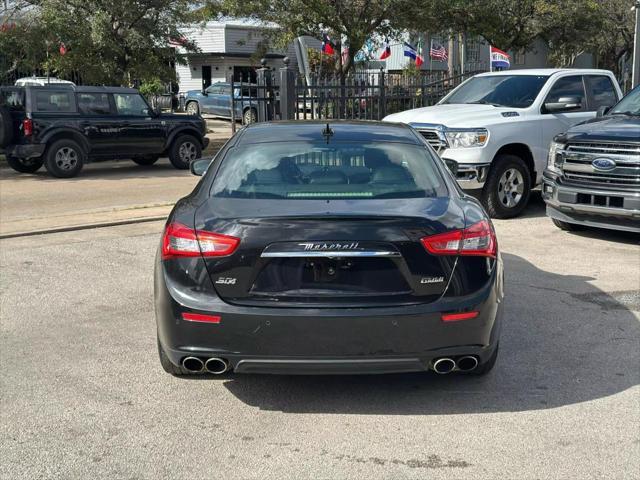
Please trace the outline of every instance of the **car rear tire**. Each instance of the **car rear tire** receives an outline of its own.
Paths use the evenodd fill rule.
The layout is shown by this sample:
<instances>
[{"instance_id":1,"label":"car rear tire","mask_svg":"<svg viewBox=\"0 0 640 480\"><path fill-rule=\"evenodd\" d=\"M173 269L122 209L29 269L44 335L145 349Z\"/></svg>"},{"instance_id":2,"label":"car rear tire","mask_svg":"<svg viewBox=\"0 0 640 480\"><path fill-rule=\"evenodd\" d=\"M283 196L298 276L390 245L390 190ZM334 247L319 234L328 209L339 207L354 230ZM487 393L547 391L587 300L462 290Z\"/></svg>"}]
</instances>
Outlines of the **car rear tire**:
<instances>
[{"instance_id":1,"label":"car rear tire","mask_svg":"<svg viewBox=\"0 0 640 480\"><path fill-rule=\"evenodd\" d=\"M500 154L494 160L482 192L482 202L487 212L492 218L501 219L513 218L521 214L528 204L531 191L531 173L523 160L518 156L507 154Z\"/></svg>"},{"instance_id":2,"label":"car rear tire","mask_svg":"<svg viewBox=\"0 0 640 480\"><path fill-rule=\"evenodd\" d=\"M160 362L162 367L164 371L172 375L177 376L192 375L194 374L185 369L180 366L173 364L164 351L164 350L158 338L157 344Z\"/></svg>"},{"instance_id":3,"label":"car rear tire","mask_svg":"<svg viewBox=\"0 0 640 480\"><path fill-rule=\"evenodd\" d=\"M152 165L158 161L160 156L150 155L149 156L135 157L132 160L137 164L143 166L148 166Z\"/></svg>"},{"instance_id":4,"label":"car rear tire","mask_svg":"<svg viewBox=\"0 0 640 480\"><path fill-rule=\"evenodd\" d=\"M194 137L190 135L182 135L174 141L170 149L169 158L173 166L177 169L188 169L191 161L201 157L202 149L199 141Z\"/></svg>"},{"instance_id":5,"label":"car rear tire","mask_svg":"<svg viewBox=\"0 0 640 480\"><path fill-rule=\"evenodd\" d=\"M252 108L248 108L250 109L246 109L243 113L243 125L247 125L258 122L257 121L257 111Z\"/></svg>"},{"instance_id":6,"label":"car rear tire","mask_svg":"<svg viewBox=\"0 0 640 480\"><path fill-rule=\"evenodd\" d=\"M186 105L186 113L190 115L199 115L200 111L199 106L197 102L191 101L193 102L188 102Z\"/></svg>"},{"instance_id":7,"label":"car rear tire","mask_svg":"<svg viewBox=\"0 0 640 480\"><path fill-rule=\"evenodd\" d=\"M5 147L10 145L13 139L13 123L12 119L11 114L8 108L4 106L0 106L0 147Z\"/></svg>"},{"instance_id":8,"label":"car rear tire","mask_svg":"<svg viewBox=\"0 0 640 480\"><path fill-rule=\"evenodd\" d=\"M494 367L496 363L498 355L499 349L499 342L492 355L486 362L479 365L473 370L469 372L464 372L465 375L478 376L483 376L489 373Z\"/></svg>"},{"instance_id":9,"label":"car rear tire","mask_svg":"<svg viewBox=\"0 0 640 480\"><path fill-rule=\"evenodd\" d=\"M79 174L85 164L86 155L80 145L74 140L63 139L53 142L47 149L45 156L45 167L52 176L59 178L70 178Z\"/></svg>"},{"instance_id":10,"label":"car rear tire","mask_svg":"<svg viewBox=\"0 0 640 480\"><path fill-rule=\"evenodd\" d=\"M6 159L9 166L16 171L22 173L34 173L40 169L43 166L44 162L41 158L24 159L11 156L7 156Z\"/></svg>"},{"instance_id":11,"label":"car rear tire","mask_svg":"<svg viewBox=\"0 0 640 480\"><path fill-rule=\"evenodd\" d=\"M575 231L580 229L580 226L578 225L566 222L552 218L551 220L555 226L564 231Z\"/></svg>"}]
</instances>

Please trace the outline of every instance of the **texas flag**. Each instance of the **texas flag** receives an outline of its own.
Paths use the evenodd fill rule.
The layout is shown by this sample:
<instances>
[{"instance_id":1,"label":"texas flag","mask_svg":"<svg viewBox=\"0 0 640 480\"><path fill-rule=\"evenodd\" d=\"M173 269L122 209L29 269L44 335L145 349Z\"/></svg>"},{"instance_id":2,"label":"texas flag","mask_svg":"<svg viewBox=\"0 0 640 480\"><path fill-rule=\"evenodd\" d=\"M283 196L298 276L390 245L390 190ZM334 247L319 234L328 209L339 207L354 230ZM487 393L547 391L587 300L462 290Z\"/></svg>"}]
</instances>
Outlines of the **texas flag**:
<instances>
[{"instance_id":1,"label":"texas flag","mask_svg":"<svg viewBox=\"0 0 640 480\"><path fill-rule=\"evenodd\" d=\"M510 56L505 52L492 46L490 48L491 65L492 69L498 69L502 70L510 68Z\"/></svg>"},{"instance_id":2,"label":"texas flag","mask_svg":"<svg viewBox=\"0 0 640 480\"><path fill-rule=\"evenodd\" d=\"M424 63L424 59L412 45L406 42L404 42L404 55L405 57L409 57L415 60L416 66L420 66Z\"/></svg>"},{"instance_id":3,"label":"texas flag","mask_svg":"<svg viewBox=\"0 0 640 480\"><path fill-rule=\"evenodd\" d=\"M323 33L322 52L329 55L333 55L335 52L333 45L328 35Z\"/></svg>"},{"instance_id":4,"label":"texas flag","mask_svg":"<svg viewBox=\"0 0 640 480\"><path fill-rule=\"evenodd\" d=\"M380 57L380 60L384 60L390 57L391 55L391 48L389 44L388 40L386 40L384 45L384 49Z\"/></svg>"}]
</instances>

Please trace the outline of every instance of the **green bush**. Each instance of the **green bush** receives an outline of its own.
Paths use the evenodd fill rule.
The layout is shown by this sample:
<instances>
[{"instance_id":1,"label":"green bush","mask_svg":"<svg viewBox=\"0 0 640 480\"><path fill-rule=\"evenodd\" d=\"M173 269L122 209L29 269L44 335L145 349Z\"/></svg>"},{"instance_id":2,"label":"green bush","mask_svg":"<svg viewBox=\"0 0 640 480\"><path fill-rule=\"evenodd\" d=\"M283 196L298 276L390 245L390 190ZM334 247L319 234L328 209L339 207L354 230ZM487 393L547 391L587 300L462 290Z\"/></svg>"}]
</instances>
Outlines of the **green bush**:
<instances>
[{"instance_id":1,"label":"green bush","mask_svg":"<svg viewBox=\"0 0 640 480\"><path fill-rule=\"evenodd\" d=\"M164 84L157 78L152 80L143 82L139 89L140 93L149 99L158 95L160 95L165 92Z\"/></svg>"}]
</instances>

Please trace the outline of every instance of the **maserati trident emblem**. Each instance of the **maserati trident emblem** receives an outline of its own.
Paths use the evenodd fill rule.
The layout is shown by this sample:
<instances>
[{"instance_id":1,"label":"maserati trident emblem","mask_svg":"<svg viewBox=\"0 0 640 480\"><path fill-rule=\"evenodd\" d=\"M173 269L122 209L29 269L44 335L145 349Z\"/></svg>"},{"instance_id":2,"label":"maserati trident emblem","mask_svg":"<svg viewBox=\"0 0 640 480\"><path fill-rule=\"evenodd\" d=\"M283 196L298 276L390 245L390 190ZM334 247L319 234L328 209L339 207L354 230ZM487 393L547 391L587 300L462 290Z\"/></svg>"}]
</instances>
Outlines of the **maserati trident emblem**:
<instances>
[{"instance_id":1,"label":"maserati trident emblem","mask_svg":"<svg viewBox=\"0 0 640 480\"><path fill-rule=\"evenodd\" d=\"M607 158L598 158L592 161L592 165L595 170L604 171L609 171L614 169L617 165L615 161L611 159Z\"/></svg>"}]
</instances>

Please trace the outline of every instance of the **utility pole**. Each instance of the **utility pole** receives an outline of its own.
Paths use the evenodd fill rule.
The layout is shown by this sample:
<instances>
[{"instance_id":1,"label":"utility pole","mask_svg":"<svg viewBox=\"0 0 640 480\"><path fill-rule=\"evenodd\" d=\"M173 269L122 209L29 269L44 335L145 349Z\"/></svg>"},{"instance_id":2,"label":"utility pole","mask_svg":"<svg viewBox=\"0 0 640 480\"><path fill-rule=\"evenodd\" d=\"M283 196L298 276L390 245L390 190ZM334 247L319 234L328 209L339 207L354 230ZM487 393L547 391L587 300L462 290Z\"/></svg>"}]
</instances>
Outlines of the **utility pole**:
<instances>
[{"instance_id":1,"label":"utility pole","mask_svg":"<svg viewBox=\"0 0 640 480\"><path fill-rule=\"evenodd\" d=\"M633 56L632 79L632 88L633 88L640 84L640 0L636 0L634 8L635 10L635 31L634 52Z\"/></svg>"}]
</instances>

